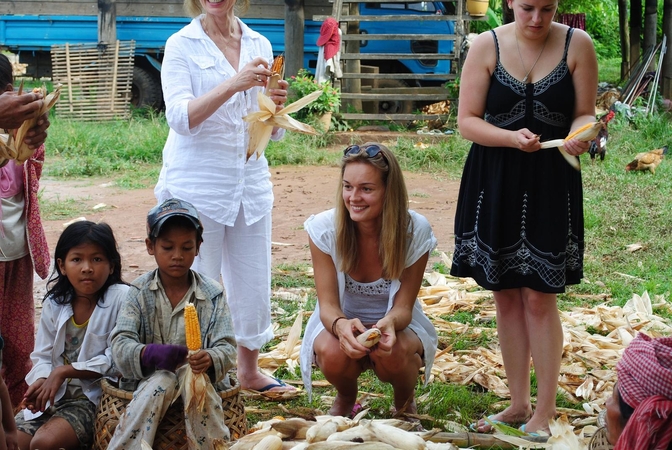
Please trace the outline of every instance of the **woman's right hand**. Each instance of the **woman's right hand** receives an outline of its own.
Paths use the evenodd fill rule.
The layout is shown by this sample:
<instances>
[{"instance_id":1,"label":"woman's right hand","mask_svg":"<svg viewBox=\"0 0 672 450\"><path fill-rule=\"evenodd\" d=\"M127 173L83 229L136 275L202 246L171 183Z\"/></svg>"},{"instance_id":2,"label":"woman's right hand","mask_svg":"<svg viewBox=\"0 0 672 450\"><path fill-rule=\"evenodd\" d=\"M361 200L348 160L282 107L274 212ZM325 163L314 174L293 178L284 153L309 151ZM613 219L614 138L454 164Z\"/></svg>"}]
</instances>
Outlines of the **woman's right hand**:
<instances>
[{"instance_id":1,"label":"woman's right hand","mask_svg":"<svg viewBox=\"0 0 672 450\"><path fill-rule=\"evenodd\" d=\"M244 66L235 76L235 81L236 91L244 91L254 87L264 87L271 74L267 61L262 57L256 57Z\"/></svg>"},{"instance_id":2,"label":"woman's right hand","mask_svg":"<svg viewBox=\"0 0 672 450\"><path fill-rule=\"evenodd\" d=\"M359 319L355 318L350 320L346 319L339 320L334 327L335 336L339 341L340 348L349 358L357 360L362 358L367 355L371 350L360 343L356 340L355 332L362 333L368 329L363 325Z\"/></svg>"},{"instance_id":3,"label":"woman's right hand","mask_svg":"<svg viewBox=\"0 0 672 450\"><path fill-rule=\"evenodd\" d=\"M538 151L541 147L540 140L540 136L533 133L527 128L524 128L513 132L513 137L514 145L511 146L525 152L533 152Z\"/></svg>"}]
</instances>

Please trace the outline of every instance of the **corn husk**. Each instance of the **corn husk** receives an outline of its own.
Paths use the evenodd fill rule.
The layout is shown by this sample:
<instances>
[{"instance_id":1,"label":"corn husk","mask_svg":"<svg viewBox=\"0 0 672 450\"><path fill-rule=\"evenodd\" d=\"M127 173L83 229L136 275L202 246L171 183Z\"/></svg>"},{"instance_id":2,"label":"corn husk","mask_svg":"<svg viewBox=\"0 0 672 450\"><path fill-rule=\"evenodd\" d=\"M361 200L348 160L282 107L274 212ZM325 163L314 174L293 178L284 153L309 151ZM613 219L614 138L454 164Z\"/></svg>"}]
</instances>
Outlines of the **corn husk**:
<instances>
[{"instance_id":1,"label":"corn husk","mask_svg":"<svg viewBox=\"0 0 672 450\"><path fill-rule=\"evenodd\" d=\"M43 95L43 102L42 107L35 117L27 120L17 129L13 140L14 158L18 163L22 163L29 159L35 151L29 148L24 142L25 137L28 131L36 125L39 118L50 110L58 100L60 95L61 84L57 84L51 93L47 93L46 87L44 85L40 88L36 88L37 91ZM21 93L21 88L19 92Z\"/></svg>"},{"instance_id":2,"label":"corn husk","mask_svg":"<svg viewBox=\"0 0 672 450\"><path fill-rule=\"evenodd\" d=\"M322 91L315 91L277 112L275 103L265 94L259 91L257 101L258 99L259 110L248 115L242 118L250 124L249 129L249 140L247 152L247 160L255 153L258 159L264 151L270 139L272 133L273 127L277 127L306 134L316 135L319 133L311 126L303 123L289 116L290 114L298 111L317 99L322 93Z\"/></svg>"},{"instance_id":3,"label":"corn husk","mask_svg":"<svg viewBox=\"0 0 672 450\"><path fill-rule=\"evenodd\" d=\"M185 412L203 412L207 395L206 389L210 383L207 374L203 372L196 374L192 371L191 367L187 367L181 372L180 383L181 388L180 391L184 401ZM190 356L198 351L189 351Z\"/></svg>"},{"instance_id":4,"label":"corn husk","mask_svg":"<svg viewBox=\"0 0 672 450\"><path fill-rule=\"evenodd\" d=\"M564 142L570 139L576 138L577 139L584 142L588 142L596 138L601 129L605 126L603 122L599 121L595 121L583 126L563 139L558 139L547 141L540 144L542 149L557 147L562 155L571 166L577 170L580 170L580 163L578 158L567 153L564 148Z\"/></svg>"}]
</instances>

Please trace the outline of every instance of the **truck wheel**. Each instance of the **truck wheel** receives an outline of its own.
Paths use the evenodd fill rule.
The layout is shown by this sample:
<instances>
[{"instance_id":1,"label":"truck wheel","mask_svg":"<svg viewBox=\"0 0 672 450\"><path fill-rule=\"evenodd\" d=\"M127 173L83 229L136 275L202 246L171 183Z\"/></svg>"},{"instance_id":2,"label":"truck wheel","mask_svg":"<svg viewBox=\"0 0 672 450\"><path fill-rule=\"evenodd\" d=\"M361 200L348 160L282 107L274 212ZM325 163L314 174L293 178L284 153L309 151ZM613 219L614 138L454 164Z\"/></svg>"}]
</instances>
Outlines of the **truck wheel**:
<instances>
[{"instance_id":1,"label":"truck wheel","mask_svg":"<svg viewBox=\"0 0 672 450\"><path fill-rule=\"evenodd\" d=\"M145 69L138 67L134 67L133 72L133 80L131 90L131 104L137 107L149 107L159 110L162 105L162 92L160 80Z\"/></svg>"},{"instance_id":2,"label":"truck wheel","mask_svg":"<svg viewBox=\"0 0 672 450\"><path fill-rule=\"evenodd\" d=\"M379 114L411 114L414 109L414 102L410 100L405 101L403 100L396 100L379 100ZM383 80L378 80L378 87L379 89L408 87L407 84L399 80L385 79Z\"/></svg>"}]
</instances>

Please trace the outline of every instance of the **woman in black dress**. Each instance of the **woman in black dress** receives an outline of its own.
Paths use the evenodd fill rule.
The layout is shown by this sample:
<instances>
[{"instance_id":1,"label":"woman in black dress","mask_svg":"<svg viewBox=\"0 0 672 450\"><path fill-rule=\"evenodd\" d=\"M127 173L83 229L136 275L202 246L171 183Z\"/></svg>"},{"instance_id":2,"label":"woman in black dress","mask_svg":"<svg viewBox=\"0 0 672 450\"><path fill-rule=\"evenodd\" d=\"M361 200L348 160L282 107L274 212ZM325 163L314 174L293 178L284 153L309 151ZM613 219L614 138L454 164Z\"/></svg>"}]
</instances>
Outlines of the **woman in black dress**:
<instances>
[{"instance_id":1,"label":"woman in black dress","mask_svg":"<svg viewBox=\"0 0 672 450\"><path fill-rule=\"evenodd\" d=\"M458 123L462 136L474 142L464 168L455 221L455 249L451 274L462 277L473 277L482 287L493 290L497 311L498 334L511 395L511 405L489 419L510 424L521 424L527 433L548 429L548 420L555 416L555 398L562 352L563 336L555 296L564 291L566 285L579 283L582 276L584 243L581 174L568 164L557 149L540 149L540 141L567 137L569 133L594 120L597 83L597 63L592 41L585 32L553 22L558 0L507 0L516 20L478 36L471 46L461 74ZM536 406L533 412L530 394L530 355L533 359L538 386ZM588 150L590 144L571 139L564 146L567 153L576 157ZM473 425L481 433L491 428L484 419Z\"/></svg>"}]
</instances>

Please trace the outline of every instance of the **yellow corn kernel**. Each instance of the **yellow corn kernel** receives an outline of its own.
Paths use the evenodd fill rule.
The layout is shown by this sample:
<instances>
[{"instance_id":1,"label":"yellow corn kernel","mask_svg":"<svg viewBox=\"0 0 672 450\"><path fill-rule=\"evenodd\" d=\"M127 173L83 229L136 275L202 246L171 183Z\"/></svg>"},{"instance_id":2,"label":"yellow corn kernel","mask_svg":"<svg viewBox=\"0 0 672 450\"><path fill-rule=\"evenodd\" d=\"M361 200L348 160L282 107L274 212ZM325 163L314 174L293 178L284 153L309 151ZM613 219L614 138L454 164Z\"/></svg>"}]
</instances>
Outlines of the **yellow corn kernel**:
<instances>
[{"instance_id":1,"label":"yellow corn kernel","mask_svg":"<svg viewBox=\"0 0 672 450\"><path fill-rule=\"evenodd\" d=\"M581 127L568 135L564 140L569 140L573 138L577 138L581 141L587 142L595 138L603 126L602 122L591 122Z\"/></svg>"},{"instance_id":2,"label":"yellow corn kernel","mask_svg":"<svg viewBox=\"0 0 672 450\"><path fill-rule=\"evenodd\" d=\"M184 309L185 331L187 348L191 351L200 350L202 345L201 338L200 325L195 307L193 303L187 303Z\"/></svg>"}]
</instances>

